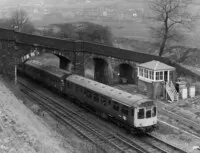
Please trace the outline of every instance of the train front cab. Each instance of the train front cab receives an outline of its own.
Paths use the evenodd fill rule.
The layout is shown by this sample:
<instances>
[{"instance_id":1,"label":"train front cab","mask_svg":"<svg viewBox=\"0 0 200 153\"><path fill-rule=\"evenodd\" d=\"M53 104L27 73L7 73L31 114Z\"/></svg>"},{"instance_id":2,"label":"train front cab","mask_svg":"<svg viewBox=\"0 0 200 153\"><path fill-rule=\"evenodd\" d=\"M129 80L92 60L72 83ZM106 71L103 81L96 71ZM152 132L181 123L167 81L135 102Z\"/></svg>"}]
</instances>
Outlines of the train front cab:
<instances>
[{"instance_id":1,"label":"train front cab","mask_svg":"<svg viewBox=\"0 0 200 153\"><path fill-rule=\"evenodd\" d=\"M134 126L139 129L145 132L150 132L154 130L156 127L157 129L157 109L155 105L153 106L143 107L139 107L135 109L134 122Z\"/></svg>"}]
</instances>

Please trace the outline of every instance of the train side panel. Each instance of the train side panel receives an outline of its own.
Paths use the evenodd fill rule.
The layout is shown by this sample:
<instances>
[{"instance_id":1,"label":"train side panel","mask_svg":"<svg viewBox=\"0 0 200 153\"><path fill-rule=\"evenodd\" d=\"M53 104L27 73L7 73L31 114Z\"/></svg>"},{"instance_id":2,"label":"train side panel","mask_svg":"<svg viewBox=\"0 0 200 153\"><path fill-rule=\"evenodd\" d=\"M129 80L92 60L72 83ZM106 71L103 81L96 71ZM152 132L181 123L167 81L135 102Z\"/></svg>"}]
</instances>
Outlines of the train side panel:
<instances>
[{"instance_id":1,"label":"train side panel","mask_svg":"<svg viewBox=\"0 0 200 153\"><path fill-rule=\"evenodd\" d=\"M90 90L86 88L73 83L68 81L66 81L65 90L65 94L69 95L74 98L76 98L79 102L88 106L93 109L103 117L105 118L110 117L112 117L118 120L123 123L127 124L128 125L133 125L134 117L134 108L129 107L122 105L114 100L110 97L107 97L96 92Z\"/></svg>"},{"instance_id":2,"label":"train side panel","mask_svg":"<svg viewBox=\"0 0 200 153\"><path fill-rule=\"evenodd\" d=\"M25 65L24 68L25 74L26 74L30 77L42 83L51 88L53 88L61 92L64 88L64 83L65 75L64 75L61 77L56 77L58 76L51 74L53 73L49 73L43 70L43 68L38 68L27 64L23 64Z\"/></svg>"}]
</instances>

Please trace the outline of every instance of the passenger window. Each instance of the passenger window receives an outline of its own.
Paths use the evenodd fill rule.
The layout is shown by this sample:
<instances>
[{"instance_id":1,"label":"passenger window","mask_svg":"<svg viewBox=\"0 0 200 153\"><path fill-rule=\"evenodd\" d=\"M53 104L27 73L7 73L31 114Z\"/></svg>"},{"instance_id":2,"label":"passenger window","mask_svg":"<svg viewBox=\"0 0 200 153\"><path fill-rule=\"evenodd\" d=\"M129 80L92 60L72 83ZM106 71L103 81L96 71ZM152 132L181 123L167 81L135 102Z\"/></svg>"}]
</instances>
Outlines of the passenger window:
<instances>
[{"instance_id":1,"label":"passenger window","mask_svg":"<svg viewBox=\"0 0 200 153\"><path fill-rule=\"evenodd\" d=\"M67 82L67 87L70 88L70 84L71 83Z\"/></svg>"},{"instance_id":2,"label":"passenger window","mask_svg":"<svg viewBox=\"0 0 200 153\"><path fill-rule=\"evenodd\" d=\"M114 110L119 111L119 104L116 102L114 102L113 107Z\"/></svg>"},{"instance_id":3,"label":"passenger window","mask_svg":"<svg viewBox=\"0 0 200 153\"><path fill-rule=\"evenodd\" d=\"M76 92L79 92L79 87L80 86L76 85Z\"/></svg>"},{"instance_id":4,"label":"passenger window","mask_svg":"<svg viewBox=\"0 0 200 153\"><path fill-rule=\"evenodd\" d=\"M88 90L84 89L84 96L87 96L87 91Z\"/></svg>"},{"instance_id":5,"label":"passenger window","mask_svg":"<svg viewBox=\"0 0 200 153\"><path fill-rule=\"evenodd\" d=\"M139 109L138 115L138 119L144 119L144 109Z\"/></svg>"},{"instance_id":6,"label":"passenger window","mask_svg":"<svg viewBox=\"0 0 200 153\"><path fill-rule=\"evenodd\" d=\"M91 91L87 91L87 98L92 98L92 92Z\"/></svg>"},{"instance_id":7,"label":"passenger window","mask_svg":"<svg viewBox=\"0 0 200 153\"><path fill-rule=\"evenodd\" d=\"M106 103L106 98L105 97L101 97L101 102L105 107Z\"/></svg>"},{"instance_id":8,"label":"passenger window","mask_svg":"<svg viewBox=\"0 0 200 153\"><path fill-rule=\"evenodd\" d=\"M64 80L62 80L60 81L63 86L64 84Z\"/></svg>"},{"instance_id":9,"label":"passenger window","mask_svg":"<svg viewBox=\"0 0 200 153\"><path fill-rule=\"evenodd\" d=\"M95 102L99 102L99 95L95 93L93 94L93 98Z\"/></svg>"},{"instance_id":10,"label":"passenger window","mask_svg":"<svg viewBox=\"0 0 200 153\"><path fill-rule=\"evenodd\" d=\"M128 107L126 106L122 106L122 110L121 111L124 115L128 115Z\"/></svg>"},{"instance_id":11,"label":"passenger window","mask_svg":"<svg viewBox=\"0 0 200 153\"><path fill-rule=\"evenodd\" d=\"M80 92L83 93L83 88L81 87L79 87Z\"/></svg>"},{"instance_id":12,"label":"passenger window","mask_svg":"<svg viewBox=\"0 0 200 153\"><path fill-rule=\"evenodd\" d=\"M151 118L151 110L146 110L146 118Z\"/></svg>"},{"instance_id":13,"label":"passenger window","mask_svg":"<svg viewBox=\"0 0 200 153\"><path fill-rule=\"evenodd\" d=\"M156 107L153 107L152 116L153 117L157 116L156 115Z\"/></svg>"}]
</instances>

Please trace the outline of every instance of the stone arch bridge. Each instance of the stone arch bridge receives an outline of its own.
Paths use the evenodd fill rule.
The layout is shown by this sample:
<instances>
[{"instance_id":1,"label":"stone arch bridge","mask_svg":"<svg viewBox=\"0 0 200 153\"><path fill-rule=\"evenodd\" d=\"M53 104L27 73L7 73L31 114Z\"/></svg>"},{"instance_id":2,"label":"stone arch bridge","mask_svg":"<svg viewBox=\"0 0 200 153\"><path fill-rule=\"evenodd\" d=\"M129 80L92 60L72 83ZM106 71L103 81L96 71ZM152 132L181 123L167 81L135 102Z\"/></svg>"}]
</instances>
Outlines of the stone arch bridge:
<instances>
[{"instance_id":1,"label":"stone arch bridge","mask_svg":"<svg viewBox=\"0 0 200 153\"><path fill-rule=\"evenodd\" d=\"M36 56L42 53L51 53L59 57L60 61L60 68L68 70L80 75L96 80L103 83L110 84L118 83L124 80L129 83L137 83L137 73L136 66L137 64L153 60L157 60L162 62L173 66L174 63L164 58L160 57L117 48L81 41L72 41L46 37L39 36L16 32L12 30L0 29L0 50L1 54L0 61L0 69L1 73L5 73L10 76L14 76L14 65L18 64L24 61L32 56Z\"/></svg>"}]
</instances>

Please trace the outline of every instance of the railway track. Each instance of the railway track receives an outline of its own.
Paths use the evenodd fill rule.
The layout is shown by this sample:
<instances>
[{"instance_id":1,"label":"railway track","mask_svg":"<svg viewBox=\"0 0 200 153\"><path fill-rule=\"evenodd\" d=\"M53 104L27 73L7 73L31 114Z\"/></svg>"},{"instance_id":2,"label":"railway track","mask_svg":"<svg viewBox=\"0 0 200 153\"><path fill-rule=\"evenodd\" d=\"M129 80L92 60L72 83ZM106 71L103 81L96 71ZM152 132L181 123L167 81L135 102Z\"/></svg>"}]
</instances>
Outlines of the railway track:
<instances>
[{"instance_id":1,"label":"railway track","mask_svg":"<svg viewBox=\"0 0 200 153\"><path fill-rule=\"evenodd\" d=\"M178 114L165 109L159 111L157 112L172 119L178 123L180 125L182 125L182 127L181 127L174 125L178 128L184 131L186 131L190 134L198 138L200 138L200 133L199 135L200 129L200 124L197 123L193 121L183 117ZM159 123L160 121L162 125L163 123L163 122L159 120Z\"/></svg>"},{"instance_id":2,"label":"railway track","mask_svg":"<svg viewBox=\"0 0 200 153\"><path fill-rule=\"evenodd\" d=\"M62 123L72 126L75 130L87 139L101 148L105 150L109 150L109 152L122 152L126 153L130 152L149 153L184 153L184 151L165 143L158 139L154 138L153 137L149 135L141 138L133 137L128 137L120 133L110 132L114 130L106 128L100 129L99 126L94 124L94 121L90 121L88 118L84 118L83 115L78 112L72 110L68 107L64 106L63 103L60 103L48 97L45 97L44 94L40 93L33 89L31 89L25 85L21 82L20 83L24 88L23 92L24 92L35 101L45 109L58 120Z\"/></svg>"}]
</instances>

